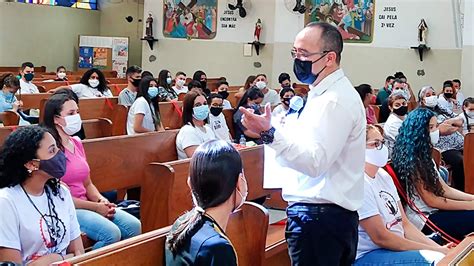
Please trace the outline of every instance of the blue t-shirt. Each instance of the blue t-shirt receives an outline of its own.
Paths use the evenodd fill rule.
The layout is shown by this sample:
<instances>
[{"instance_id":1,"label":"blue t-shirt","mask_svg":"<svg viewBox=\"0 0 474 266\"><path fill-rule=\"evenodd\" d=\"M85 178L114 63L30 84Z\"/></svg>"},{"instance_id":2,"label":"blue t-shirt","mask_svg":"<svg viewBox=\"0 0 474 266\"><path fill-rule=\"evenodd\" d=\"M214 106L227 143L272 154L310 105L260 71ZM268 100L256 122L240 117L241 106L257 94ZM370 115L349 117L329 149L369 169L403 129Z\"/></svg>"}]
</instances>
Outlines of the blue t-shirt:
<instances>
[{"instance_id":1,"label":"blue t-shirt","mask_svg":"<svg viewBox=\"0 0 474 266\"><path fill-rule=\"evenodd\" d=\"M182 249L174 255L166 246L165 251L166 265L192 265L233 266L237 265L237 258L235 250L230 241L218 225L210 218L204 215L202 225L185 243ZM172 230L179 225L187 214L183 215L175 223Z\"/></svg>"}]
</instances>

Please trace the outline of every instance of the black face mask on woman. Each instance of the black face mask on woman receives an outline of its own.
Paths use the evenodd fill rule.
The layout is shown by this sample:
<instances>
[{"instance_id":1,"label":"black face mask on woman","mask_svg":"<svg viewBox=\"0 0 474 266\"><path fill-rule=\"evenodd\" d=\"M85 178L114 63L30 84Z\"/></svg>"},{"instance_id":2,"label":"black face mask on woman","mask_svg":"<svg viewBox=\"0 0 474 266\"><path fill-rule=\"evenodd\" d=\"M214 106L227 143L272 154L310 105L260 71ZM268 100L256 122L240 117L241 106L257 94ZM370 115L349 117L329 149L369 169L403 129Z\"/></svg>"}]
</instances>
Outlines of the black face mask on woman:
<instances>
[{"instance_id":1,"label":"black face mask on woman","mask_svg":"<svg viewBox=\"0 0 474 266\"><path fill-rule=\"evenodd\" d=\"M402 106L397 109L394 109L393 112L394 113L399 116L404 116L406 115L408 111L408 107L406 106Z\"/></svg>"},{"instance_id":2,"label":"black face mask on woman","mask_svg":"<svg viewBox=\"0 0 474 266\"><path fill-rule=\"evenodd\" d=\"M58 151L56 155L51 158L47 160L40 160L40 164L39 169L45 172L52 177L55 178L59 179L64 176L64 175L66 171L66 158L64 152L60 151Z\"/></svg>"}]
</instances>

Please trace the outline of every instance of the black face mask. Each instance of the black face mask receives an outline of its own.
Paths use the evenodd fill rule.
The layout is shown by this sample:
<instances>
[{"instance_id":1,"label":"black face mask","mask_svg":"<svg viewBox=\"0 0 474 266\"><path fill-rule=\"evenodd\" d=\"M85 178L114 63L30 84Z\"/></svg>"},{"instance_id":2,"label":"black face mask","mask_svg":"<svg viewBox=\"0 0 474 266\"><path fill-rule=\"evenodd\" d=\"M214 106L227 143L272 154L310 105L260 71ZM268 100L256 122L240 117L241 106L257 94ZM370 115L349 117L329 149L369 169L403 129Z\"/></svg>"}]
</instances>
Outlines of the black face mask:
<instances>
[{"instance_id":1,"label":"black face mask","mask_svg":"<svg viewBox=\"0 0 474 266\"><path fill-rule=\"evenodd\" d=\"M291 98L283 98L283 101L282 101L284 105L289 106L290 104L290 102Z\"/></svg>"},{"instance_id":2,"label":"black face mask","mask_svg":"<svg viewBox=\"0 0 474 266\"><path fill-rule=\"evenodd\" d=\"M220 95L225 99L227 99L229 95L230 94L226 91L221 91L217 93Z\"/></svg>"},{"instance_id":3,"label":"black face mask","mask_svg":"<svg viewBox=\"0 0 474 266\"><path fill-rule=\"evenodd\" d=\"M202 89L206 89L207 87L207 81L200 81Z\"/></svg>"},{"instance_id":4,"label":"black face mask","mask_svg":"<svg viewBox=\"0 0 474 266\"><path fill-rule=\"evenodd\" d=\"M394 113L399 116L404 116L406 115L408 111L408 107L406 106L402 106L397 109L394 109L393 112Z\"/></svg>"},{"instance_id":5,"label":"black face mask","mask_svg":"<svg viewBox=\"0 0 474 266\"><path fill-rule=\"evenodd\" d=\"M444 96L449 99L450 97L451 99L453 97L453 93L444 93Z\"/></svg>"},{"instance_id":6,"label":"black face mask","mask_svg":"<svg viewBox=\"0 0 474 266\"><path fill-rule=\"evenodd\" d=\"M64 153L62 151L58 151L56 155L51 158L47 160L40 160L40 164L39 169L45 172L52 177L59 179L64 176L64 175L66 171L66 164L67 160Z\"/></svg>"},{"instance_id":7,"label":"black face mask","mask_svg":"<svg viewBox=\"0 0 474 266\"><path fill-rule=\"evenodd\" d=\"M131 78L132 82L131 82L133 86L138 87L141 81L141 79L139 79Z\"/></svg>"},{"instance_id":8,"label":"black face mask","mask_svg":"<svg viewBox=\"0 0 474 266\"><path fill-rule=\"evenodd\" d=\"M294 59L294 65L293 69L295 76L296 74L297 79L306 84L313 84L316 80L321 72L326 68L326 66L321 69L316 75L312 73L312 65L320 60L325 56L327 55L327 52L315 61L304 61L297 58Z\"/></svg>"},{"instance_id":9,"label":"black face mask","mask_svg":"<svg viewBox=\"0 0 474 266\"><path fill-rule=\"evenodd\" d=\"M222 112L223 108L221 107L211 107L210 109L210 113L214 116L219 116Z\"/></svg>"}]
</instances>

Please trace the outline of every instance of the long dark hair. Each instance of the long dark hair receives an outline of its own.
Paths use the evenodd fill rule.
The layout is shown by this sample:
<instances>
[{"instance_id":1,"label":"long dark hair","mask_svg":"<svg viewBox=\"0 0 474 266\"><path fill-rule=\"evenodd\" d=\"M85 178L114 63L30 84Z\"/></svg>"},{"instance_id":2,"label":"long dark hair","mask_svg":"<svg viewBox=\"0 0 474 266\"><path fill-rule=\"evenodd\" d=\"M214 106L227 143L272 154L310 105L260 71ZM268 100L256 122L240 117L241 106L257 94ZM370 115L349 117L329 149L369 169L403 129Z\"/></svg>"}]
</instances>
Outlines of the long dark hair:
<instances>
[{"instance_id":1,"label":"long dark hair","mask_svg":"<svg viewBox=\"0 0 474 266\"><path fill-rule=\"evenodd\" d=\"M463 107L466 107L470 106L468 105L470 104L474 104L474 98L472 97L467 97L463 102ZM470 117L469 117L464 109L464 108L463 109L463 113L465 117L466 121L467 131L470 132L471 130L471 126L469 121Z\"/></svg>"},{"instance_id":2,"label":"long dark hair","mask_svg":"<svg viewBox=\"0 0 474 266\"><path fill-rule=\"evenodd\" d=\"M80 83L85 85L89 87L90 86L88 81L93 73L97 73L99 82L99 85L97 86L97 90L102 93L110 89L107 86L107 82L104 75L100 70L95 68L91 68L84 73L79 82Z\"/></svg>"},{"instance_id":3,"label":"long dark hair","mask_svg":"<svg viewBox=\"0 0 474 266\"><path fill-rule=\"evenodd\" d=\"M63 108L64 103L70 100L75 100L72 95L64 93L59 93L61 94L56 94L52 96L46 101L44 109L44 119L42 125L47 128L56 141L57 145L60 150L64 151L64 146L62 145L62 141L58 131L54 122L54 117L59 116Z\"/></svg>"},{"instance_id":4,"label":"long dark hair","mask_svg":"<svg viewBox=\"0 0 474 266\"><path fill-rule=\"evenodd\" d=\"M405 184L407 193L412 199L415 194L416 185L423 185L424 189L431 192L437 196L444 196L444 191L439 181L438 174L435 170L435 166L431 156L433 146L430 139L429 123L432 117L435 117L435 113L426 108L418 108L409 113L403 123L399 130L399 134L396 139L392 155L392 160L394 168L398 176Z\"/></svg>"},{"instance_id":5,"label":"long dark hair","mask_svg":"<svg viewBox=\"0 0 474 266\"><path fill-rule=\"evenodd\" d=\"M254 82L257 77L255 75L252 75L248 76L246 80L244 85L244 89L245 91L249 89L250 88L252 83Z\"/></svg>"},{"instance_id":6,"label":"long dark hair","mask_svg":"<svg viewBox=\"0 0 474 266\"><path fill-rule=\"evenodd\" d=\"M159 86L165 88L167 91L171 91L172 89L172 85L167 83L168 74L170 73L168 70L164 69L159 72L157 81L158 85Z\"/></svg>"},{"instance_id":7,"label":"long dark hair","mask_svg":"<svg viewBox=\"0 0 474 266\"><path fill-rule=\"evenodd\" d=\"M166 241L168 248L175 254L181 249L186 241L200 229L203 223L201 208L205 210L209 208L219 206L228 200L234 193L236 189L239 177L242 172L242 161L240 155L231 144L221 140L212 140L203 144L197 148L190 162L189 175L192 194L196 204L195 208L183 216L185 218L179 220L179 225L170 232Z\"/></svg>"},{"instance_id":8,"label":"long dark hair","mask_svg":"<svg viewBox=\"0 0 474 266\"><path fill-rule=\"evenodd\" d=\"M200 96L206 97L206 96L198 92L194 91L189 91L185 96L183 100L183 115L182 117L183 121L183 125L187 125L188 123L195 127L194 123L193 122L193 112L194 102L197 97ZM208 122L207 117L204 121L207 125Z\"/></svg>"},{"instance_id":9,"label":"long dark hair","mask_svg":"<svg viewBox=\"0 0 474 266\"><path fill-rule=\"evenodd\" d=\"M153 120L156 126L161 121L157 121L155 120L160 120L160 116L158 96L154 97L155 98L150 98L148 92L150 85L152 81L158 82L151 76L147 76L143 78L142 78L138 89L136 98L142 97L146 100L149 105L152 104L156 112L152 112L153 119ZM153 113L155 113L156 117L154 115L153 117Z\"/></svg>"},{"instance_id":10,"label":"long dark hair","mask_svg":"<svg viewBox=\"0 0 474 266\"><path fill-rule=\"evenodd\" d=\"M260 89L259 89L255 86L253 86L246 91L240 100L236 109L237 111L238 109L238 108L242 106L246 107L247 105L248 99L253 100L255 100L259 98L264 98L264 94L262 93Z\"/></svg>"}]
</instances>

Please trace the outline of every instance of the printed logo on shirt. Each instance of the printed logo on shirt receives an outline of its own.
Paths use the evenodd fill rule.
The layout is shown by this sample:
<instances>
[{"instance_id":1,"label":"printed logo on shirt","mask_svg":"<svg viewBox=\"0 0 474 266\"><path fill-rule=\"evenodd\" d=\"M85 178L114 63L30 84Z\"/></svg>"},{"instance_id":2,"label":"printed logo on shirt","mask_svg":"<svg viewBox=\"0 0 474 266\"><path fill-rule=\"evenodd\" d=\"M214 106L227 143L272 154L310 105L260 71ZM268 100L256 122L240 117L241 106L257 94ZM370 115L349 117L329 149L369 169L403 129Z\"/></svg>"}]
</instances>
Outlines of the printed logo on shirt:
<instances>
[{"instance_id":1,"label":"printed logo on shirt","mask_svg":"<svg viewBox=\"0 0 474 266\"><path fill-rule=\"evenodd\" d=\"M379 196L382 201L383 201L388 213L394 216L398 215L399 210L398 205L395 199L391 194L386 191L381 191L379 192ZM389 229L401 222L402 220L400 215L393 220L393 221L386 223L386 228Z\"/></svg>"},{"instance_id":2,"label":"printed logo on shirt","mask_svg":"<svg viewBox=\"0 0 474 266\"><path fill-rule=\"evenodd\" d=\"M218 120L214 121L214 122L213 126L214 130L218 130L218 129L222 128L221 121Z\"/></svg>"}]
</instances>

